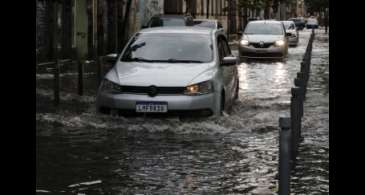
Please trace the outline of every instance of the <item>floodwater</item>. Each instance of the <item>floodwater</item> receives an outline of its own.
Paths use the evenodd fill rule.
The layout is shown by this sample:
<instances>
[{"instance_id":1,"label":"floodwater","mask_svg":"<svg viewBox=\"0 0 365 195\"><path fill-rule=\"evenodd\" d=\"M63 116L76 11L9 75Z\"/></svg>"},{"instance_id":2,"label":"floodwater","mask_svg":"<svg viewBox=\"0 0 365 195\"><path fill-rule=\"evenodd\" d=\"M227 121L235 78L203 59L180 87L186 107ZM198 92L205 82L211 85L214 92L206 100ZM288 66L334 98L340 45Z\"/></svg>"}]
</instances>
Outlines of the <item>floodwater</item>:
<instances>
[{"instance_id":1,"label":"floodwater","mask_svg":"<svg viewBox=\"0 0 365 195\"><path fill-rule=\"evenodd\" d=\"M235 103L232 112L221 117L180 118L176 116L166 117L115 117L96 114L94 105L96 87L95 74L89 72L85 86L85 96L78 97L76 85L77 75L71 71L61 76L61 105L59 109L52 108L52 74L37 74L36 105L36 160L37 170L36 188L38 194L253 194L276 194L278 185L277 177L278 163L278 139L279 135L278 120L280 116L289 116L291 89L309 38L310 30L300 31L300 42L297 47L289 48L289 56L287 62L256 62L242 63L239 67L240 85L239 100ZM292 191L296 194L329 194L328 179L329 122L328 85L329 72L328 55L328 36L324 34L324 30L318 29L313 47L311 73L305 105L302 131L304 139L300 146L297 168L292 175Z\"/></svg>"}]
</instances>

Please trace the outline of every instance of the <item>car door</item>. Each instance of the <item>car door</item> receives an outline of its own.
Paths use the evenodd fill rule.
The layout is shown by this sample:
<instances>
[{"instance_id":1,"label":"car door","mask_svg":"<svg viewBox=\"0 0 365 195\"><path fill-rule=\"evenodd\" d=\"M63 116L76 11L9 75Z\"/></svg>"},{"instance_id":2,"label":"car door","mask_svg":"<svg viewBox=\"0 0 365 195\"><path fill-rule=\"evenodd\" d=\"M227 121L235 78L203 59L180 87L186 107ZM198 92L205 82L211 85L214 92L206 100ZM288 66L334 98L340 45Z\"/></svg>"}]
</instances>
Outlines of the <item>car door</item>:
<instances>
[{"instance_id":1,"label":"car door","mask_svg":"<svg viewBox=\"0 0 365 195\"><path fill-rule=\"evenodd\" d=\"M233 98L234 94L235 80L235 76L237 73L237 67L235 66L221 66L223 75L223 79L225 91L225 95L226 105L227 103L229 104ZM227 56L232 56L228 43L224 38L221 38L220 37L218 46L220 51L220 62L222 62L223 58Z\"/></svg>"}]
</instances>

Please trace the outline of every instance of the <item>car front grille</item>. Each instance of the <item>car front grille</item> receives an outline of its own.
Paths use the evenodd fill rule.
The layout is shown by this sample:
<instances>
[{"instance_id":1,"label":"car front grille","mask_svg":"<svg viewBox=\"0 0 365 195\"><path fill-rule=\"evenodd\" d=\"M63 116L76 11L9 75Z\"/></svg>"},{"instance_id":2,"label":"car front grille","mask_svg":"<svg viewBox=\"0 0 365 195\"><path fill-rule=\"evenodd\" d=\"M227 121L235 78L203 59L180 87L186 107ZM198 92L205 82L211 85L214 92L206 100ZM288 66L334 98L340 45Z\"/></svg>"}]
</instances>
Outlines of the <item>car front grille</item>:
<instances>
[{"instance_id":1,"label":"car front grille","mask_svg":"<svg viewBox=\"0 0 365 195\"><path fill-rule=\"evenodd\" d=\"M121 86L120 89L122 93L126 93L141 94L149 94L151 90L151 88L150 86L144 87L146 86ZM157 87L153 86L156 90L156 95L161 94L183 94L185 90L185 87Z\"/></svg>"},{"instance_id":2,"label":"car front grille","mask_svg":"<svg viewBox=\"0 0 365 195\"><path fill-rule=\"evenodd\" d=\"M262 43L264 44L256 43L253 43L249 44L256 48L267 48L275 44L273 43Z\"/></svg>"},{"instance_id":3,"label":"car front grille","mask_svg":"<svg viewBox=\"0 0 365 195\"><path fill-rule=\"evenodd\" d=\"M276 58L282 57L284 56L280 53L273 53L267 52L263 53L251 52L245 52L244 55L250 57L264 57L271 58L269 57Z\"/></svg>"}]
</instances>

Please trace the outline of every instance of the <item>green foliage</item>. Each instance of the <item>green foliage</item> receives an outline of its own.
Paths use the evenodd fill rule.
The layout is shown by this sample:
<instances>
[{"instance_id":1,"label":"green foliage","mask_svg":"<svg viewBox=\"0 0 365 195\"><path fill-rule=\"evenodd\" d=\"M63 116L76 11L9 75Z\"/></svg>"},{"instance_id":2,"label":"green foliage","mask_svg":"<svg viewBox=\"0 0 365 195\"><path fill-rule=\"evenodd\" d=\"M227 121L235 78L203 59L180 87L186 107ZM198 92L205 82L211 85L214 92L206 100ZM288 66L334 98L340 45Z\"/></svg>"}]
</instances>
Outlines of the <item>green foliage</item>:
<instances>
[{"instance_id":1,"label":"green foliage","mask_svg":"<svg viewBox=\"0 0 365 195\"><path fill-rule=\"evenodd\" d=\"M305 0L305 4L307 8L307 11L310 12L318 12L323 11L327 8L329 7L329 0Z\"/></svg>"}]
</instances>

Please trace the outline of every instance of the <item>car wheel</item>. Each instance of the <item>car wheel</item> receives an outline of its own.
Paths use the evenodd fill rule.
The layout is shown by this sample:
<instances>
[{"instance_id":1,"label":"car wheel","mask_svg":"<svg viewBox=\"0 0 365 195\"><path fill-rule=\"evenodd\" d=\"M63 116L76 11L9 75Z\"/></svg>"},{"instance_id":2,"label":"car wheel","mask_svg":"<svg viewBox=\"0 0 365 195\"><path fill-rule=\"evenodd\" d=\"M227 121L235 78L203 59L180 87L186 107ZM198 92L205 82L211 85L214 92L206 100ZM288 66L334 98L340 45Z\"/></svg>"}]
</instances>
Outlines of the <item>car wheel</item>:
<instances>
[{"instance_id":1,"label":"car wheel","mask_svg":"<svg viewBox=\"0 0 365 195\"><path fill-rule=\"evenodd\" d=\"M224 92L222 92L219 97L219 104L217 101L216 108L214 114L217 117L219 117L223 115L223 112L225 108L225 103Z\"/></svg>"}]
</instances>

